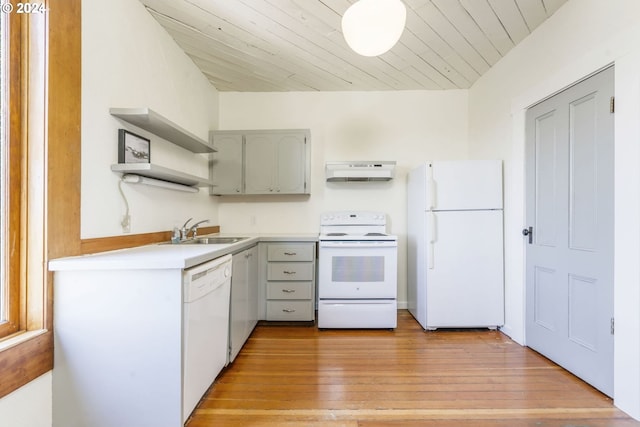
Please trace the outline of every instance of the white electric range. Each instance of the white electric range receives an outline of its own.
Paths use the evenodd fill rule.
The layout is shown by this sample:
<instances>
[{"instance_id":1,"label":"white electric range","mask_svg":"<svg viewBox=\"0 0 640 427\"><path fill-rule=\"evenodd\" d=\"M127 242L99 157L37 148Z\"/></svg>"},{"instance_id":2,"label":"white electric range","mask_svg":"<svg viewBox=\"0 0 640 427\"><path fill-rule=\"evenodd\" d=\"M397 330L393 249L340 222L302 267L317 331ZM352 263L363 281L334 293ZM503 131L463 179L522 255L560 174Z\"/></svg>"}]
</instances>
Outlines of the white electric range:
<instances>
[{"instance_id":1,"label":"white electric range","mask_svg":"<svg viewBox=\"0 0 640 427\"><path fill-rule=\"evenodd\" d=\"M320 219L318 283L318 328L395 328L397 324L397 237L386 233L386 215L380 212L362 211L342 211L324 213Z\"/></svg>"}]
</instances>

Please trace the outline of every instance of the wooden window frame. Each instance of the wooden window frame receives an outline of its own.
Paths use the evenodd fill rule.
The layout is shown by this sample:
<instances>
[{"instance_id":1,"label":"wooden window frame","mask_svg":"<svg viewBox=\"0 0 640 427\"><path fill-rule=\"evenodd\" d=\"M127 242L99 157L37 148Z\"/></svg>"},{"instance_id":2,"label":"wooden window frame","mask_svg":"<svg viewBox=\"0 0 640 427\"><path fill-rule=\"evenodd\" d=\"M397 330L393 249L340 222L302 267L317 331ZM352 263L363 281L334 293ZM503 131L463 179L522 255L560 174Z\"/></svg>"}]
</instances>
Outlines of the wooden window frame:
<instances>
[{"instance_id":1,"label":"wooden window frame","mask_svg":"<svg viewBox=\"0 0 640 427\"><path fill-rule=\"evenodd\" d=\"M21 223L22 165L20 161L22 149L22 97L21 93L22 71L22 20L19 15L13 14L4 17L8 26L7 41L2 47L8 49L5 56L9 64L3 64L8 80L3 90L7 89L8 95L2 102L9 101L5 123L7 127L4 133L6 140L6 158L2 166L7 191L3 194L6 217L3 222L6 244L2 252L5 271L4 295L6 299L6 321L0 324L0 340L20 330L21 322L21 277L20 273L21 247Z\"/></svg>"}]
</instances>

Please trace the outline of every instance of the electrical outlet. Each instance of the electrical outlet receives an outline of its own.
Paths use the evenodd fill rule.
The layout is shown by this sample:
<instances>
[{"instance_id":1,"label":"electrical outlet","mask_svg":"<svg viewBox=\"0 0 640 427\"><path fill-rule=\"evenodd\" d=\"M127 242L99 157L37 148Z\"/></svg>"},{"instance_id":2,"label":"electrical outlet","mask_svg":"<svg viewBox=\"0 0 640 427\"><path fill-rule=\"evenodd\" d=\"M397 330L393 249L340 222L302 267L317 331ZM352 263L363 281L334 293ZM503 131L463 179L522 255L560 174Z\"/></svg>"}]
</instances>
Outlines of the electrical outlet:
<instances>
[{"instance_id":1,"label":"electrical outlet","mask_svg":"<svg viewBox=\"0 0 640 427\"><path fill-rule=\"evenodd\" d=\"M130 227L131 219L130 215L125 215L122 217L121 224L123 233L130 233Z\"/></svg>"}]
</instances>

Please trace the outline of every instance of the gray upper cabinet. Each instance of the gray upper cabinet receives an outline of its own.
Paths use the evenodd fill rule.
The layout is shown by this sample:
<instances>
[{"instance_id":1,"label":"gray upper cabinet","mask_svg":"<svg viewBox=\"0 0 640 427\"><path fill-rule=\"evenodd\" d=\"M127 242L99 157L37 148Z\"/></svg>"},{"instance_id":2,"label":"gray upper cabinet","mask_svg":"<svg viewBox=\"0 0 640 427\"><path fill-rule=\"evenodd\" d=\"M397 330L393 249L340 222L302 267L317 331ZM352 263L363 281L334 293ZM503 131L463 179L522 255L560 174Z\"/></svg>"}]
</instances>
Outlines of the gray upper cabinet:
<instances>
[{"instance_id":1,"label":"gray upper cabinet","mask_svg":"<svg viewBox=\"0 0 640 427\"><path fill-rule=\"evenodd\" d=\"M304 134L300 133L268 134L251 134L245 136L245 193L250 194L306 194L305 165L306 139Z\"/></svg>"},{"instance_id":2,"label":"gray upper cabinet","mask_svg":"<svg viewBox=\"0 0 640 427\"><path fill-rule=\"evenodd\" d=\"M215 131L211 133L212 142L217 151L212 162L211 175L213 183L211 194L218 195L232 195L237 194L253 195L276 194L309 194L310 190L309 180L310 172L310 139L308 130L259 130L254 131Z\"/></svg>"},{"instance_id":3,"label":"gray upper cabinet","mask_svg":"<svg viewBox=\"0 0 640 427\"><path fill-rule=\"evenodd\" d=\"M213 183L211 194L218 194L222 195L231 194L241 194L244 192L243 161L243 134L214 134L211 139L213 144L216 148L217 152L213 159L210 171L210 176Z\"/></svg>"}]
</instances>

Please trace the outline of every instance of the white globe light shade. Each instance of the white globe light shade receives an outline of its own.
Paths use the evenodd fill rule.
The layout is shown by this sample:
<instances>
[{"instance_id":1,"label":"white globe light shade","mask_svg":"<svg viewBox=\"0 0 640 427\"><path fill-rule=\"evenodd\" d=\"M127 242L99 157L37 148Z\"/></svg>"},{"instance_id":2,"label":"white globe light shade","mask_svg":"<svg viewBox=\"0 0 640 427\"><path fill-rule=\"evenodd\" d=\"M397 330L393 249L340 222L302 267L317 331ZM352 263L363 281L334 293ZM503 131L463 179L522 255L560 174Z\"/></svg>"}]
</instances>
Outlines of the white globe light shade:
<instances>
[{"instance_id":1,"label":"white globe light shade","mask_svg":"<svg viewBox=\"0 0 640 427\"><path fill-rule=\"evenodd\" d=\"M386 52L396 44L404 29L406 21L406 9L401 0L360 0L350 6L344 14L342 20L342 30L345 40L351 49L362 56L376 56Z\"/></svg>"}]
</instances>

